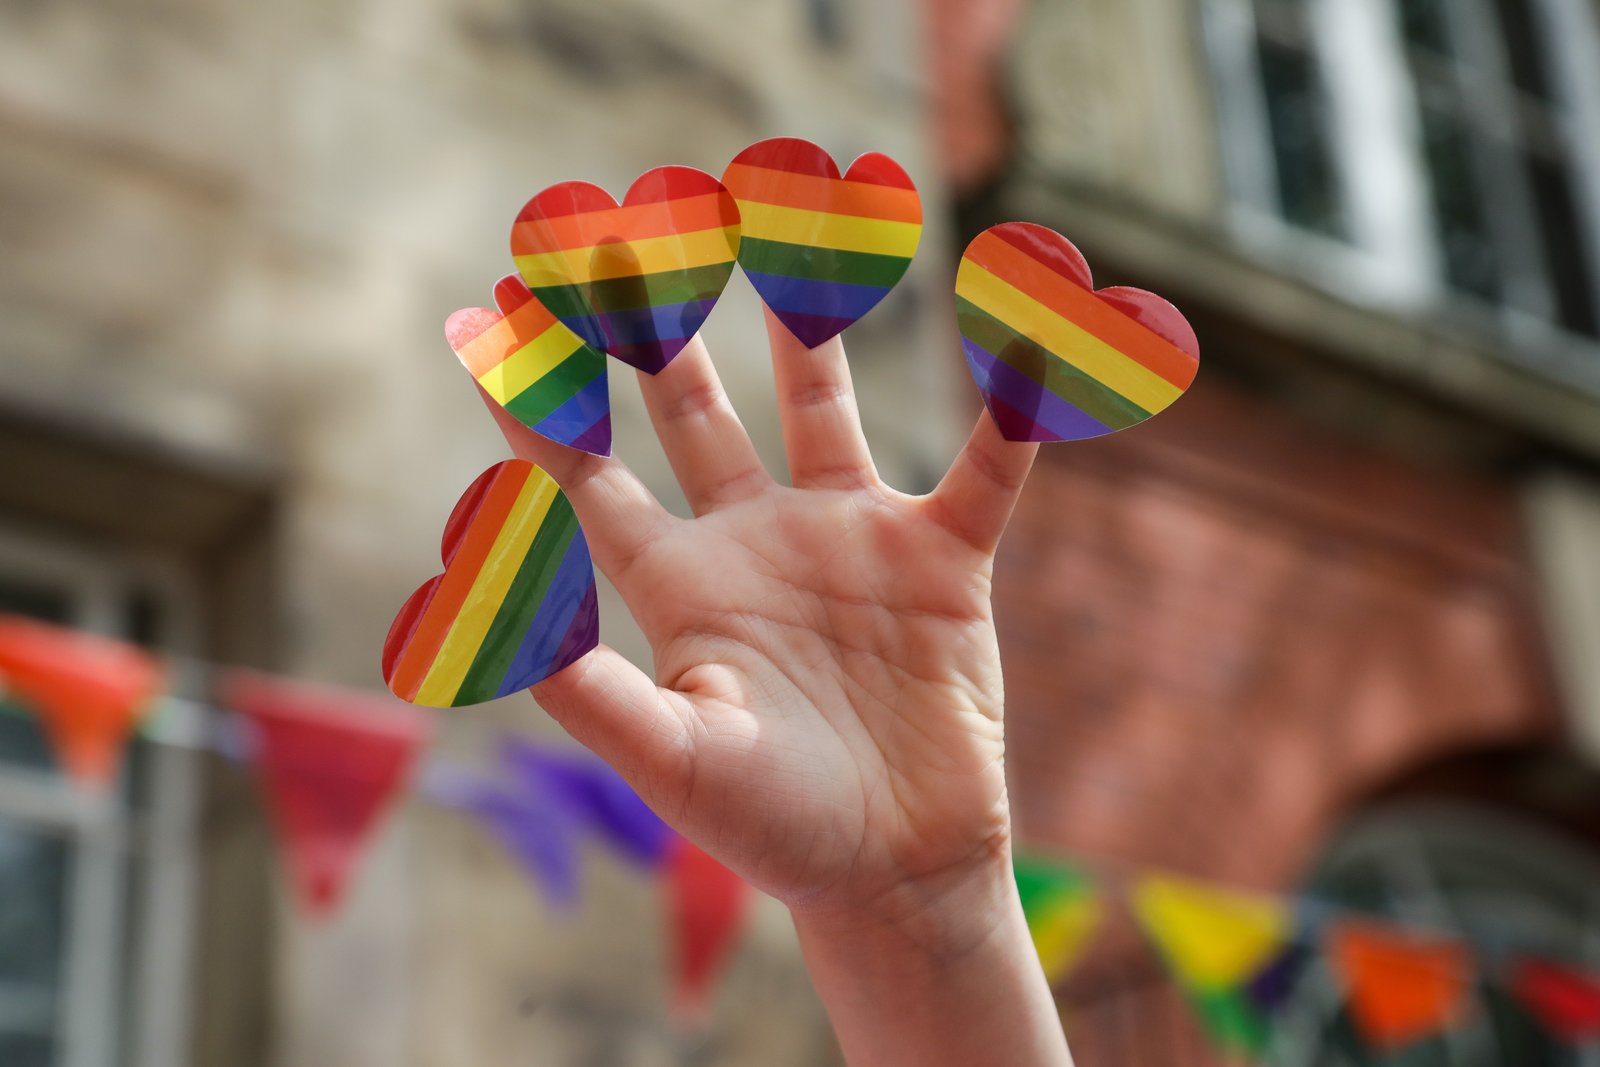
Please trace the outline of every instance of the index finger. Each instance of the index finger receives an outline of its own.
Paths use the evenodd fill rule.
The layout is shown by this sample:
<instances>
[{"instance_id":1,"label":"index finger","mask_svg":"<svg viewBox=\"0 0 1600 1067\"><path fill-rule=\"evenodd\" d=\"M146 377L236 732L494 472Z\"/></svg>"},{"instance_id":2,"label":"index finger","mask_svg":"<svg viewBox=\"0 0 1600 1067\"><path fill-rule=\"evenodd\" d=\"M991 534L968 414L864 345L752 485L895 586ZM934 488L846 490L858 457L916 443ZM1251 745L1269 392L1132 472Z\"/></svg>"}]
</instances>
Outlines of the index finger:
<instances>
[{"instance_id":1,"label":"index finger","mask_svg":"<svg viewBox=\"0 0 1600 1067\"><path fill-rule=\"evenodd\" d=\"M527 427L475 383L478 392L515 456L537 464L554 478L571 502L596 564L615 584L674 519L636 475L619 459L593 455L548 440Z\"/></svg>"}]
</instances>

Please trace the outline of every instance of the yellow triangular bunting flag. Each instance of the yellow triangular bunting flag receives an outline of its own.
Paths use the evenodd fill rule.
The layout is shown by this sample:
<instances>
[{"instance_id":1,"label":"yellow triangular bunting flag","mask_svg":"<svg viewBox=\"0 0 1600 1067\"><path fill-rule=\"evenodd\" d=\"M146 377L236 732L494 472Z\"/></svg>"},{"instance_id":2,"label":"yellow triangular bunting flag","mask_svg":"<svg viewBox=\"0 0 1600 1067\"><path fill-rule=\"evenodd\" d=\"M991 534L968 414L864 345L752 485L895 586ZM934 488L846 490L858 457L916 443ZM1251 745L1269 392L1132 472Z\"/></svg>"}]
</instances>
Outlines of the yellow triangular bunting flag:
<instances>
[{"instance_id":1,"label":"yellow triangular bunting flag","mask_svg":"<svg viewBox=\"0 0 1600 1067\"><path fill-rule=\"evenodd\" d=\"M1132 902L1136 916L1178 980L1192 990L1225 991L1247 981L1272 959L1291 934L1291 918L1286 904L1275 899L1218 889L1211 886L1166 876L1147 876L1137 884Z\"/></svg>"}]
</instances>

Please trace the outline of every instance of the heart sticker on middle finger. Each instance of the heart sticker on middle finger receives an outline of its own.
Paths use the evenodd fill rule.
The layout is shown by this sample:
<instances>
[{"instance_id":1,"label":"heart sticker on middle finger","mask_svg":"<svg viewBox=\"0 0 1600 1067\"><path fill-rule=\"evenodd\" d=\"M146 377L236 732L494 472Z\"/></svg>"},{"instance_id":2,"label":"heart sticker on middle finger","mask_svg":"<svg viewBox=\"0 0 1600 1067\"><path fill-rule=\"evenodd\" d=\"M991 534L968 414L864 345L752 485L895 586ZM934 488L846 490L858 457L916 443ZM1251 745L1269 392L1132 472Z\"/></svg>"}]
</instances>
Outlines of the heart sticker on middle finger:
<instances>
[{"instance_id":1,"label":"heart sticker on middle finger","mask_svg":"<svg viewBox=\"0 0 1600 1067\"><path fill-rule=\"evenodd\" d=\"M969 244L959 265L955 288L958 323L970 371L1002 436L1014 441L1067 441L1097 437L1138 424L1165 409L1191 386L1199 366L1198 344L1193 329L1177 308L1153 293L1124 286L1095 290L1087 262L1066 237L1034 223L1012 222L990 227Z\"/></svg>"},{"instance_id":2,"label":"heart sticker on middle finger","mask_svg":"<svg viewBox=\"0 0 1600 1067\"><path fill-rule=\"evenodd\" d=\"M877 305L906 272L919 243L923 219L919 196L909 176L894 160L878 152L859 156L842 176L834 160L818 145L798 138L772 138L747 147L729 165L722 180L739 204L743 227L739 261L759 296L794 336L811 349L838 334Z\"/></svg>"},{"instance_id":3,"label":"heart sticker on middle finger","mask_svg":"<svg viewBox=\"0 0 1600 1067\"><path fill-rule=\"evenodd\" d=\"M619 205L602 187L575 180L551 186L530 199L516 218L511 235L511 250L521 276L535 296L563 323L587 343L646 372L656 374L696 335L730 278L740 244L739 208L728 191L715 177L690 167L662 166L647 172L634 182Z\"/></svg>"}]
</instances>

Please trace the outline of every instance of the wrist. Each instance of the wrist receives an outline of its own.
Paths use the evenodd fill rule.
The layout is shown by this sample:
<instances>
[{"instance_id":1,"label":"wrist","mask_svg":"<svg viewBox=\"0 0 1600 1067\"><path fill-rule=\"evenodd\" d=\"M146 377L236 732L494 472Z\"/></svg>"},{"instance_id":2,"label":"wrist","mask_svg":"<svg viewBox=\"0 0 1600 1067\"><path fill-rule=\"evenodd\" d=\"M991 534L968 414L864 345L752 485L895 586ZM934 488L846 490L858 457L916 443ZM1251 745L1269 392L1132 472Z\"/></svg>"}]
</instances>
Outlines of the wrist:
<instances>
[{"instance_id":1,"label":"wrist","mask_svg":"<svg viewBox=\"0 0 1600 1067\"><path fill-rule=\"evenodd\" d=\"M967 1067L974 1063L1004 1063L1013 1067L1071 1067L1057 1012L1027 930L1006 847L982 862L907 883L871 901L851 907L790 908L814 984L828 1012L848 1063L885 1067Z\"/></svg>"},{"instance_id":2,"label":"wrist","mask_svg":"<svg viewBox=\"0 0 1600 1067\"><path fill-rule=\"evenodd\" d=\"M966 862L919 878L898 880L882 891L846 900L809 900L790 904L791 917L802 940L836 940L857 944L873 943L943 963L969 955L995 936L1004 920L1021 916L1008 841L973 856Z\"/></svg>"}]
</instances>

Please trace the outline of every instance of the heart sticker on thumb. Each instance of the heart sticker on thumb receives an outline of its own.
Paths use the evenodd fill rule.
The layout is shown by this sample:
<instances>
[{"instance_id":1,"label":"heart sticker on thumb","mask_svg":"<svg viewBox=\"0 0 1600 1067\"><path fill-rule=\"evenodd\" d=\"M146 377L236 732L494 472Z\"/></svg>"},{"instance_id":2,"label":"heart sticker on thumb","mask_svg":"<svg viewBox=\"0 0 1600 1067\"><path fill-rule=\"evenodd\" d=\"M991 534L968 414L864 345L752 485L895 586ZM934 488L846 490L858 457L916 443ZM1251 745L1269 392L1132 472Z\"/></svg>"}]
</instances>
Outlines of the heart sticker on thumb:
<instances>
[{"instance_id":1,"label":"heart sticker on thumb","mask_svg":"<svg viewBox=\"0 0 1600 1067\"><path fill-rule=\"evenodd\" d=\"M1199 367L1198 343L1190 324L1173 305L1151 292L1122 286L1095 290L1087 261L1064 236L1033 223L1010 222L986 229L967 246L959 265L955 288L958 321L969 369L1002 436L1015 441L1069 441L1097 437L1133 426L1164 410L1189 388Z\"/></svg>"}]
</instances>

